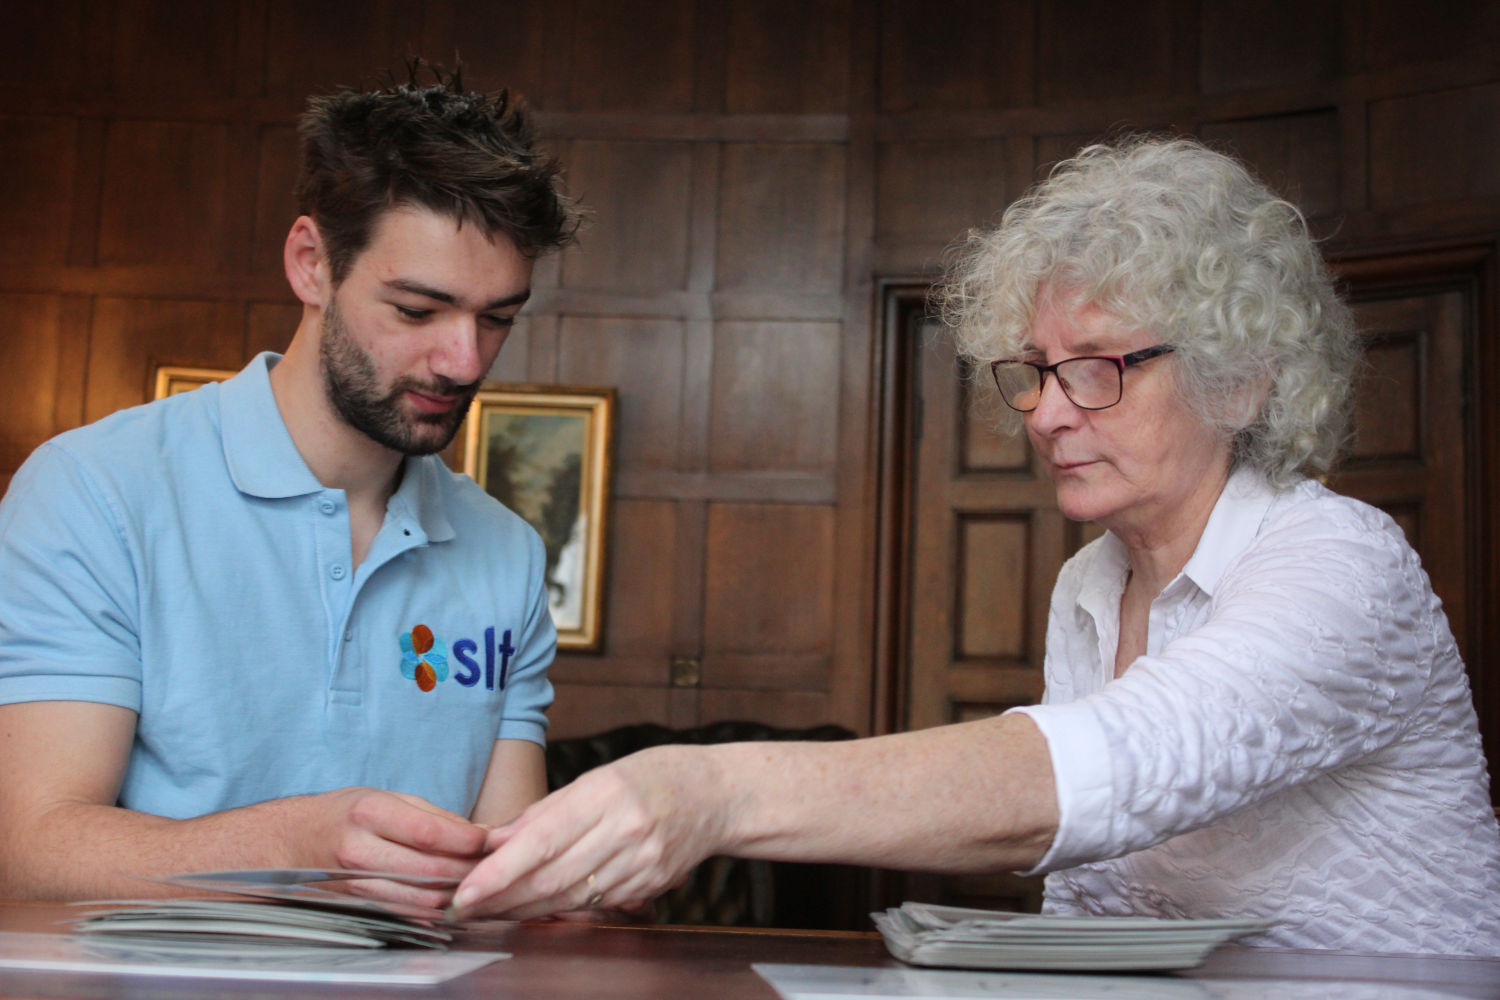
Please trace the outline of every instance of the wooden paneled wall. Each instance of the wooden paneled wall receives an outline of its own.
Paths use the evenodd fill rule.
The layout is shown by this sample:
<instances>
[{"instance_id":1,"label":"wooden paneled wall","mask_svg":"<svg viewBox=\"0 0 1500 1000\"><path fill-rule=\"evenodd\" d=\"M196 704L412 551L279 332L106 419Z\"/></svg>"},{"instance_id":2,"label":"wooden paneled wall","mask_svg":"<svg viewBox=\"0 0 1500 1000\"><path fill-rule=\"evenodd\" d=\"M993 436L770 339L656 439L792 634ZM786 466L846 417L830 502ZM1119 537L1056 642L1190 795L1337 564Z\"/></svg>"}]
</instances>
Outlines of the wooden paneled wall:
<instances>
[{"instance_id":1,"label":"wooden paneled wall","mask_svg":"<svg viewBox=\"0 0 1500 1000\"><path fill-rule=\"evenodd\" d=\"M33 446L54 433L146 398L156 363L235 368L260 349L284 347L298 314L280 271L279 248L290 219L296 116L307 93L366 82L410 52L465 59L469 85L524 92L594 219L579 248L539 269L537 299L491 375L497 380L618 385L622 402L604 653L560 657L554 732L565 736L641 719L683 726L735 716L793 725L835 721L866 732L879 727L876 637L882 389L880 282L935 275L945 245L968 226L988 222L1045 167L1086 140L1119 127L1176 128L1233 148L1305 207L1337 255L1373 255L1433 247L1466 246L1481 287L1470 329L1494 333L1495 242L1500 220L1500 5L1479 0L1068 0L362 0L241 0L234 2L11 0L0 17L0 293L6 321L0 331L0 489ZM1495 344L1478 342L1465 362L1471 390L1495 392ZM1500 532L1490 531L1475 557L1498 579ZM1492 461L1474 483L1494 496Z\"/></svg>"}]
</instances>

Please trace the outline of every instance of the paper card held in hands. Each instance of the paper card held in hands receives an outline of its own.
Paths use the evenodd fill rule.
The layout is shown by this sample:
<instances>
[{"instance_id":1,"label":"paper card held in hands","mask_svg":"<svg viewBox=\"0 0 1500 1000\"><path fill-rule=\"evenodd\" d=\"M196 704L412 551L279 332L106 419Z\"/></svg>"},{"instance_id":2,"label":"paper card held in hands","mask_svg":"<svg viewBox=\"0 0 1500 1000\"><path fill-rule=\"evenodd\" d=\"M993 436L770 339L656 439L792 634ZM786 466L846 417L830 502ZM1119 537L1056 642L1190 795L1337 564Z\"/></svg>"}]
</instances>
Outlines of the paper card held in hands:
<instances>
[{"instance_id":1,"label":"paper card held in hands","mask_svg":"<svg viewBox=\"0 0 1500 1000\"><path fill-rule=\"evenodd\" d=\"M149 881L212 892L241 895L342 912L387 915L434 924L450 923L442 910L375 899L327 888L324 883L358 880L387 880L424 888L450 888L457 884L454 879L346 869L247 869L206 872L198 872L145 878Z\"/></svg>"},{"instance_id":2,"label":"paper card held in hands","mask_svg":"<svg viewBox=\"0 0 1500 1000\"><path fill-rule=\"evenodd\" d=\"M453 888L459 883L458 879L441 876L420 876L408 874L337 868L290 868L286 869L242 869L178 874L164 877L160 881L193 885L206 882L263 886L274 885L302 885L328 881L363 880L375 879L390 881L421 888Z\"/></svg>"}]
</instances>

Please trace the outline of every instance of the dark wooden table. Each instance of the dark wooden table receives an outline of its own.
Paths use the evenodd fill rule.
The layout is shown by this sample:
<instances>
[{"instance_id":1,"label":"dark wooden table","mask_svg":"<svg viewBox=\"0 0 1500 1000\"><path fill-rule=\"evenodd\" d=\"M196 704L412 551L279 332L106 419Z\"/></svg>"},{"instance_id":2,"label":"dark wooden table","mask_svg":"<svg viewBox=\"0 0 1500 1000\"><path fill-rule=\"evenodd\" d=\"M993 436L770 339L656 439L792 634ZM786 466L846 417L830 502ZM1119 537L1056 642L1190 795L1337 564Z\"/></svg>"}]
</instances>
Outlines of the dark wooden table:
<instances>
[{"instance_id":1,"label":"dark wooden table","mask_svg":"<svg viewBox=\"0 0 1500 1000\"><path fill-rule=\"evenodd\" d=\"M0 1000L27 998L115 998L400 996L430 998L534 1000L706 998L710 1000L776 1000L776 993L751 968L752 962L899 968L875 933L734 931L730 930L533 923L488 925L465 934L460 947L513 953L513 957L442 985L385 987L276 983L95 974L68 974L0 969ZM1217 952L1203 968L1185 973L1132 977L1131 996L1152 996L1154 983L1165 996L1198 995L1208 998L1287 1000L1335 998L1489 998L1500 1000L1500 960L1361 955L1229 948ZM77 912L57 905L0 903L0 930L58 933Z\"/></svg>"}]
</instances>

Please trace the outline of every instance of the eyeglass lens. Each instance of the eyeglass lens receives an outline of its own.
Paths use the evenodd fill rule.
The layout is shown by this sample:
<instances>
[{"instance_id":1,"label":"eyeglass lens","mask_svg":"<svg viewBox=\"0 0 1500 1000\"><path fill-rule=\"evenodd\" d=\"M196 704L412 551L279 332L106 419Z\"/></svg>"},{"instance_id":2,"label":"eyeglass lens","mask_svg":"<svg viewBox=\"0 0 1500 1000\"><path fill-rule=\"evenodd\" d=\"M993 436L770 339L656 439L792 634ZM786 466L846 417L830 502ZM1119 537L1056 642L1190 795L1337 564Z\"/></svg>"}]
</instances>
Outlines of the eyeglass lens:
<instances>
[{"instance_id":1,"label":"eyeglass lens","mask_svg":"<svg viewBox=\"0 0 1500 1000\"><path fill-rule=\"evenodd\" d=\"M1084 409L1101 409L1115 405L1121 397L1120 369L1112 359L1083 357L1066 360L1058 364L1054 372L1064 391L1074 404ZM1006 362L994 367L996 383L1007 403L1017 411L1030 412L1039 404L1044 374L1035 366L1022 362Z\"/></svg>"}]
</instances>

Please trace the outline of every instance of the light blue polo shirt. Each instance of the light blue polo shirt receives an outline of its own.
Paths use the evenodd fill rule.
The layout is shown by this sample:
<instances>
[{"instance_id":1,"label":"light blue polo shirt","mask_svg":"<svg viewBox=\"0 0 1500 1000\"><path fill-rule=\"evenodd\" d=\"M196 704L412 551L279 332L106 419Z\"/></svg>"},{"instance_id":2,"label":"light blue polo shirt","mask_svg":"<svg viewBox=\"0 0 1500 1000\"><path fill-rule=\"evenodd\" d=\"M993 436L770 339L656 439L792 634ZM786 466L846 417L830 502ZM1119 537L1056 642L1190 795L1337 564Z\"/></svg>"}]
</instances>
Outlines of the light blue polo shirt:
<instances>
[{"instance_id":1,"label":"light blue polo shirt","mask_svg":"<svg viewBox=\"0 0 1500 1000\"><path fill-rule=\"evenodd\" d=\"M542 542L528 525L434 456L410 459L364 563L351 569L350 523L344 491L321 487L298 453L276 407L267 375L278 356L263 353L232 380L124 411L55 438L37 450L17 472L0 510L0 704L44 700L98 701L135 710L140 718L119 802L127 808L179 819L289 795L360 785L410 793L467 816L476 800L496 738L544 742L555 631L547 610Z\"/></svg>"}]
</instances>

